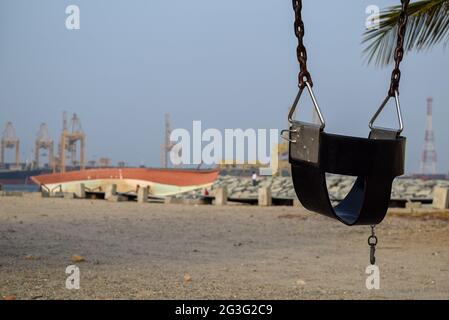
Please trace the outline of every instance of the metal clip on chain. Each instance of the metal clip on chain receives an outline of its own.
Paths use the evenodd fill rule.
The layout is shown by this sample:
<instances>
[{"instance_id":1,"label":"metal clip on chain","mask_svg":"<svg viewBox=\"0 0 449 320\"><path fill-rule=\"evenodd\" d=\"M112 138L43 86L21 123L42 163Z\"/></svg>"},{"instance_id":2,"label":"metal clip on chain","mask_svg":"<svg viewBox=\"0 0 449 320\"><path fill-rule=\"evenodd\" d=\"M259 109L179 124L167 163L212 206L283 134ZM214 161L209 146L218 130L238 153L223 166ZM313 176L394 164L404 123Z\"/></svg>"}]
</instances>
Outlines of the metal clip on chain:
<instances>
[{"instance_id":1,"label":"metal clip on chain","mask_svg":"<svg viewBox=\"0 0 449 320\"><path fill-rule=\"evenodd\" d=\"M370 247L370 261L371 265L375 265L376 263L375 253L376 251L376 246L378 243L378 239L376 235L375 234L375 225L374 225L372 226L371 227L371 234L369 238L368 239L368 244Z\"/></svg>"}]
</instances>

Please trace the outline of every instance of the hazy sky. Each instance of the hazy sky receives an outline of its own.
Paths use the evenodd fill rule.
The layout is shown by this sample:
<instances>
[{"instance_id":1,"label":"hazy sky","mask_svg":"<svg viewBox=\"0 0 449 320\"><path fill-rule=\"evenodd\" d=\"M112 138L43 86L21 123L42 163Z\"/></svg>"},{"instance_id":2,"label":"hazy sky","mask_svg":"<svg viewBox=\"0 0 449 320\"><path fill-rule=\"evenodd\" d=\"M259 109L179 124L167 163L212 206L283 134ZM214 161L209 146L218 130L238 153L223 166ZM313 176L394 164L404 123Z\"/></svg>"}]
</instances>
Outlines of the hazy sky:
<instances>
[{"instance_id":1,"label":"hazy sky","mask_svg":"<svg viewBox=\"0 0 449 320\"><path fill-rule=\"evenodd\" d=\"M23 159L30 159L36 133L41 122L48 123L52 137L56 139L60 134L62 110L80 115L87 138L88 159L110 156L115 163L121 159L131 164L159 165L160 148L163 138L164 113L170 112L174 127L191 128L193 120L202 120L205 128L285 128L288 107L296 94L298 66L295 55L296 40L293 33L293 14L290 0L171 0L0 0L0 125L12 120L21 141ZM386 95L391 69L380 69L364 64L361 41L366 17L365 8L372 3L383 8L400 2L396 1L345 1L305 0L304 8L310 68L315 81L316 94L327 121L327 131L366 136L370 117ZM425 127L426 97L434 96L434 121L439 171L449 171L448 125L449 117L449 55L441 46L428 53L407 55L403 65L401 97L408 140L407 153L407 172L419 170ZM70 31L65 28L65 8L71 4L79 5L81 12L81 30Z\"/></svg>"}]
</instances>

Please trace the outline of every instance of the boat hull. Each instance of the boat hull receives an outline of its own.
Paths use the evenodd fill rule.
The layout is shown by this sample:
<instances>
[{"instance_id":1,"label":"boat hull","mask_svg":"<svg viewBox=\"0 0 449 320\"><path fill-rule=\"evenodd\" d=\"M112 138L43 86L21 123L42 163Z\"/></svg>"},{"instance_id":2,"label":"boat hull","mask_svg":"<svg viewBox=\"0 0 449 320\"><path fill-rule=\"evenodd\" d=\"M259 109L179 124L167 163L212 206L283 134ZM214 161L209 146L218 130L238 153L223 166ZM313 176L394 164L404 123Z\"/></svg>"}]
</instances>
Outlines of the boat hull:
<instances>
[{"instance_id":1,"label":"boat hull","mask_svg":"<svg viewBox=\"0 0 449 320\"><path fill-rule=\"evenodd\" d=\"M210 170L186 170L127 168L121 169L95 169L43 175L32 177L33 181L51 191L75 192L79 184L83 183L88 190L97 191L104 191L110 185L116 184L118 193L136 193L138 188L149 187L150 195L160 197L169 196L209 187L214 183L218 175L218 171Z\"/></svg>"}]
</instances>

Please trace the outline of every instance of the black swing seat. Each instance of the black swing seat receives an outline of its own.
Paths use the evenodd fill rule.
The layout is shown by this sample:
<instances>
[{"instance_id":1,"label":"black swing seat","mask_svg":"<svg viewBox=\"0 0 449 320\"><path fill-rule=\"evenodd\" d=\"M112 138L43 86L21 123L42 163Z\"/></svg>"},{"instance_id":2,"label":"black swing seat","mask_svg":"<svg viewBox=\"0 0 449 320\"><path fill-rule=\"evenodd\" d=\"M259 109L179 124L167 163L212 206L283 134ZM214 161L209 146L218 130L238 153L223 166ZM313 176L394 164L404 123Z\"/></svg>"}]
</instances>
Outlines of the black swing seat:
<instances>
[{"instance_id":1,"label":"black swing seat","mask_svg":"<svg viewBox=\"0 0 449 320\"><path fill-rule=\"evenodd\" d=\"M389 205L393 180L404 173L404 166L406 138L400 136L398 132L381 128L373 128L368 138L351 137L325 133L321 127L316 125L297 121L293 121L290 130L290 143L289 160L291 164L293 182L297 196L304 207L310 210L338 220L347 225L377 225L383 220L387 212ZM332 206L329 196L326 181L326 173L353 176L357 178L350 192L336 207Z\"/></svg>"}]
</instances>

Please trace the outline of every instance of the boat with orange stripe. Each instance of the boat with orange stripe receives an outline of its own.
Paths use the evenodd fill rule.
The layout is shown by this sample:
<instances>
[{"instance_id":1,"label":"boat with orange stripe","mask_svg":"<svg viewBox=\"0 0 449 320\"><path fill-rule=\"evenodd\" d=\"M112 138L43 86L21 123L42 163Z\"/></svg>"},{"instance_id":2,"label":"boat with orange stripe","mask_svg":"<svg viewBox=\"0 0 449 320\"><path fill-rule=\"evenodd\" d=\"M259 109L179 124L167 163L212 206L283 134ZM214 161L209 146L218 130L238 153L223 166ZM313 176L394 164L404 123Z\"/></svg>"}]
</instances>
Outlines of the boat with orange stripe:
<instances>
[{"instance_id":1,"label":"boat with orange stripe","mask_svg":"<svg viewBox=\"0 0 449 320\"><path fill-rule=\"evenodd\" d=\"M174 195L199 189L210 187L217 179L219 172L216 170L195 170L173 169L133 168L104 168L100 169L92 169L40 175L31 177L32 181L48 190L56 190L64 192L76 192L76 189L79 184L84 184L87 189L92 190L106 190L107 186L115 184L119 193L130 193L135 192L141 187L149 187L149 192L151 196L161 197Z\"/></svg>"}]
</instances>

